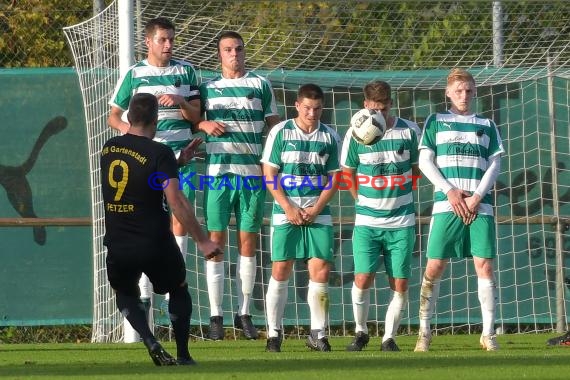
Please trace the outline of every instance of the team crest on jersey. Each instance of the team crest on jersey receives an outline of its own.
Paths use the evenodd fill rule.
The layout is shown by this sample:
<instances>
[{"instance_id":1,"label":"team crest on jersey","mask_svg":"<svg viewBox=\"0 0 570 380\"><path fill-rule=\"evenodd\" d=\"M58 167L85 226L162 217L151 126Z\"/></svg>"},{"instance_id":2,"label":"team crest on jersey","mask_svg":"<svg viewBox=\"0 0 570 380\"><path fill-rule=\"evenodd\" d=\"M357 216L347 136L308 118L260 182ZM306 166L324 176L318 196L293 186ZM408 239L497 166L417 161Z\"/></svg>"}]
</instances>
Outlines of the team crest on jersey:
<instances>
[{"instance_id":1,"label":"team crest on jersey","mask_svg":"<svg viewBox=\"0 0 570 380\"><path fill-rule=\"evenodd\" d=\"M317 166L314 164L298 163L295 167L292 172L293 175L304 176L314 176L322 174Z\"/></svg>"},{"instance_id":2,"label":"team crest on jersey","mask_svg":"<svg viewBox=\"0 0 570 380\"><path fill-rule=\"evenodd\" d=\"M177 77L174 83L174 85L177 89L178 88L181 86L182 81L180 77Z\"/></svg>"}]
</instances>

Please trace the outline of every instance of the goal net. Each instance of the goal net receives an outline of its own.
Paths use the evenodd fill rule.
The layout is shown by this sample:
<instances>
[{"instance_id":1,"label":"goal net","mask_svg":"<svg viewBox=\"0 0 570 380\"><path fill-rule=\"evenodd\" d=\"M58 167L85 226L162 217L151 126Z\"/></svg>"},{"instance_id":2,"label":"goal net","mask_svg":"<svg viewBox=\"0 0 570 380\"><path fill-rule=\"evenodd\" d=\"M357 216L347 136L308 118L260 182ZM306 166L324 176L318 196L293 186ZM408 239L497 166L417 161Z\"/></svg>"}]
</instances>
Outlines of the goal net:
<instances>
[{"instance_id":1,"label":"goal net","mask_svg":"<svg viewBox=\"0 0 570 380\"><path fill-rule=\"evenodd\" d=\"M380 79L392 84L395 115L416 121L421 126L430 113L447 109L444 91L447 70L458 65L473 72L478 86L476 102L477 112L493 119L499 127L506 150L494 195L496 207L498 256L495 263L498 288L497 328L518 332L560 329L567 324L570 247L568 227L570 216L570 122L570 9L565 1L344 1L176 1L136 0L131 21L135 39L133 55L136 60L146 57L142 28L148 19L164 15L176 24L175 56L193 62L203 80L212 76L219 69L215 37L223 30L236 30L245 38L247 67L271 79L282 118L296 117L293 105L298 86L311 81L324 87L326 94L323 121L345 135L351 115L363 106L362 86L371 80ZM106 124L109 100L119 75L119 34L117 1L94 18L64 29L75 60L84 100L92 185L94 289L93 341L119 341L122 336L122 318L117 311L105 272L103 209L99 184L98 152L105 140L114 134ZM353 282L352 241L354 206L347 192L342 191L332 201L335 223L335 263L330 282L330 323L337 333L350 335L353 324L350 290ZM481 323L475 272L470 259L451 262L443 278L433 326L435 330L478 332ZM432 203L432 187L423 179L417 192L418 238L412 262L409 299L402 323L401 333L411 333L418 325L419 291L424 266L427 229ZM187 262L188 280L193 301L192 330L199 338L206 333L209 317L204 261L191 245ZM307 271L299 262L292 277L284 323L299 335L310 322L306 299ZM264 295L270 274L269 225L262 228L252 314L255 325L265 326ZM225 268L224 322L229 329L238 306L234 286L236 256L235 227L230 226ZM381 333L390 293L383 266L378 273L373 290L369 321L372 333ZM154 313L156 325L168 328L166 317L156 305ZM196 192L196 211L202 217L202 192ZM272 199L267 198L266 220L270 214ZM198 172L204 172L203 162L198 162Z\"/></svg>"}]
</instances>

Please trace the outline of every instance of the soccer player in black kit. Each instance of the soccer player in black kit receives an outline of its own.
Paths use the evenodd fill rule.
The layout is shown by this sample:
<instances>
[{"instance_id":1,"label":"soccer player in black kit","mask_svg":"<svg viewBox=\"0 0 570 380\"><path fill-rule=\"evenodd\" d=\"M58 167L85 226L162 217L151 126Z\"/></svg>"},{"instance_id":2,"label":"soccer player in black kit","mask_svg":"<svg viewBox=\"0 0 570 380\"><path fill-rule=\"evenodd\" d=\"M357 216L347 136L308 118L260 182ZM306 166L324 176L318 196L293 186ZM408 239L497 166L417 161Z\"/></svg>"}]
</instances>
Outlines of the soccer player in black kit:
<instances>
[{"instance_id":1,"label":"soccer player in black kit","mask_svg":"<svg viewBox=\"0 0 570 380\"><path fill-rule=\"evenodd\" d=\"M116 294L116 306L140 335L155 365L191 365L196 363L189 354L188 345L192 301L187 289L185 263L170 228L170 211L178 218L189 232L199 249L207 259L221 253L220 246L208 239L197 220L192 207L179 189L178 164L183 164L191 158L196 144L188 145L177 161L171 149L160 143L152 141L158 120L158 105L156 97L150 94L141 93L133 96L129 106L128 119L130 128L127 134L109 139L101 150L101 181L105 212L105 232L104 243L107 248L107 277ZM140 296L138 282L143 271L149 278L157 294L170 293L169 312L177 348L177 359L166 352L151 332Z\"/></svg>"}]
</instances>

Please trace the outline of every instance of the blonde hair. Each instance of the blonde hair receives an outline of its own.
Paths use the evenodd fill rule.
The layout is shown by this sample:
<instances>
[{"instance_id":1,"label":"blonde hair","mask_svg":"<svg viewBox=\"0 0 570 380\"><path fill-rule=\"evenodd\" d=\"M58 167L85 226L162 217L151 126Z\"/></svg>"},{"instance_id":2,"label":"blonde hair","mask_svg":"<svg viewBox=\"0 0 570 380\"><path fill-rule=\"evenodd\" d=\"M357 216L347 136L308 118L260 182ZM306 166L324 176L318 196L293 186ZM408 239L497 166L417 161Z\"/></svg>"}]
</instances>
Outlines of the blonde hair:
<instances>
[{"instance_id":1,"label":"blonde hair","mask_svg":"<svg viewBox=\"0 0 570 380\"><path fill-rule=\"evenodd\" d=\"M452 84L457 81L467 82L471 82L474 86L476 84L474 79L472 75L466 70L462 68L453 68L450 72L447 78L447 84L448 86Z\"/></svg>"}]
</instances>

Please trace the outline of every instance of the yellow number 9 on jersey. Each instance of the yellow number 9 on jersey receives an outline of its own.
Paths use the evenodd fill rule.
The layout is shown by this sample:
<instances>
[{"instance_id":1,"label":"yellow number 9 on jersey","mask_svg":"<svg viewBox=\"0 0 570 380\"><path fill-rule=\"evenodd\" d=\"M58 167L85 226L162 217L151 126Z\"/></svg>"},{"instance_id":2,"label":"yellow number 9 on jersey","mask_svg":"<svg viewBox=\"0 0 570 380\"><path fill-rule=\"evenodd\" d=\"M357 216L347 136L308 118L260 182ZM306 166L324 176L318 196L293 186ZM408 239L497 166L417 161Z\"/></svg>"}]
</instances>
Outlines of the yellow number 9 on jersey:
<instances>
[{"instance_id":1,"label":"yellow number 9 on jersey","mask_svg":"<svg viewBox=\"0 0 570 380\"><path fill-rule=\"evenodd\" d=\"M109 185L113 188L117 190L114 197L114 202L120 201L127 183L128 181L129 170L128 166L126 162L121 160L115 160L111 162L109 168L108 179ZM115 169L119 166L122 170L121 171L121 176L119 180L115 180Z\"/></svg>"}]
</instances>

